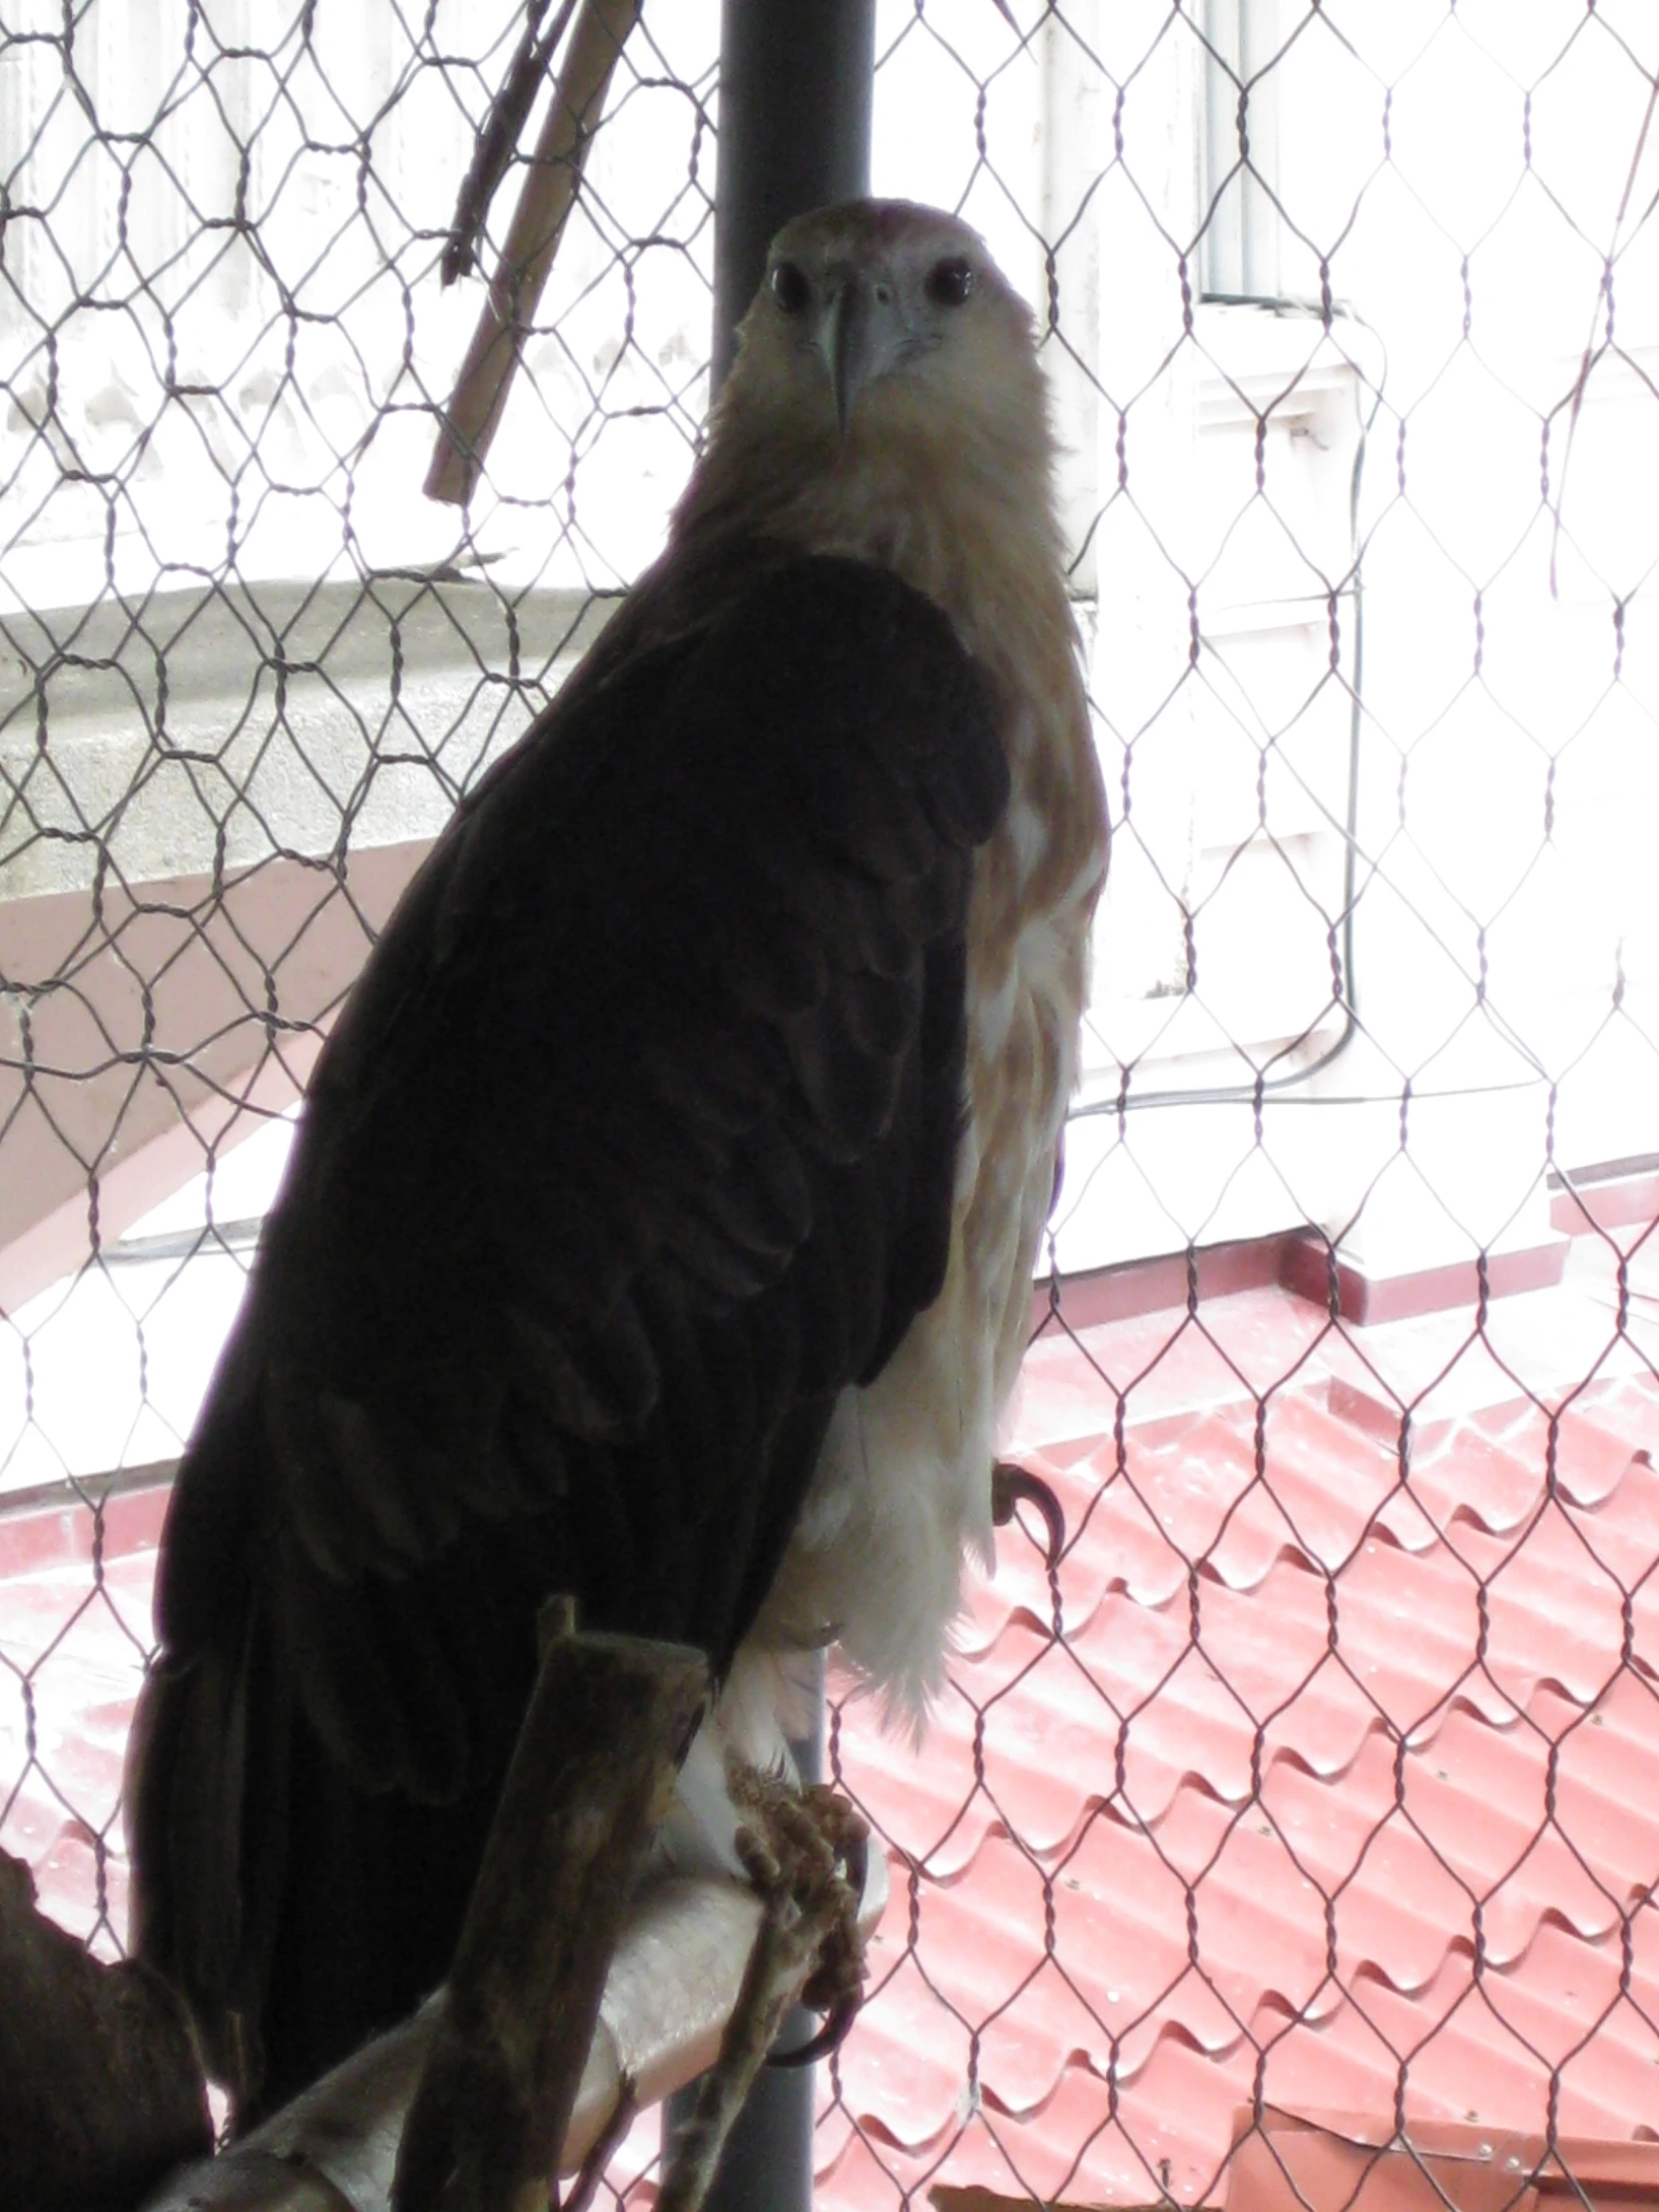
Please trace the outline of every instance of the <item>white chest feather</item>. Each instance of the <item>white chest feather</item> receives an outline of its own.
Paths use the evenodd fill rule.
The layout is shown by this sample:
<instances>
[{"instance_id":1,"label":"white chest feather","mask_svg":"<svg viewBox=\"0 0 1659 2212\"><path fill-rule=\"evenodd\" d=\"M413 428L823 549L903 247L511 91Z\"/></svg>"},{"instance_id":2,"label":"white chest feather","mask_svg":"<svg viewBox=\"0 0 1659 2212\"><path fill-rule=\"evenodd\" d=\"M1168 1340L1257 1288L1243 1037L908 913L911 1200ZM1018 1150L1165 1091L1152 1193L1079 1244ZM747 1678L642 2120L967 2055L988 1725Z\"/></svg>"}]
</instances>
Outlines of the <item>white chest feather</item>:
<instances>
[{"instance_id":1,"label":"white chest feather","mask_svg":"<svg viewBox=\"0 0 1659 2212\"><path fill-rule=\"evenodd\" d=\"M911 440L843 449L831 470L807 471L771 526L778 538L887 564L946 611L989 681L1011 775L1010 803L995 835L977 854L968 943L968 1056L949 1263L941 1296L914 1321L879 1378L839 1399L805 1508L773 1590L735 1666L724 1701L741 1733L736 1708L756 1705L740 1678L765 1678L770 1656L831 1637L895 1715L917 1724L942 1679L967 1556L992 1557L991 1478L998 1432L1028 1336L1033 1266L1051 1199L1061 1126L1075 1076L1090 923L1105 864L1105 815L1048 490L1049 457L1039 385L1024 407L998 413L1006 470L987 447L970 467L956 448L935 447L918 421Z\"/></svg>"},{"instance_id":2,"label":"white chest feather","mask_svg":"<svg viewBox=\"0 0 1659 2212\"><path fill-rule=\"evenodd\" d=\"M869 1386L843 1391L784 1568L752 1641L774 1646L831 1635L892 1712L917 1722L941 1680L967 1555L992 1562L991 1475L1001 1421L1024 1350L1036 1247L1050 1206L1059 1136L1075 1072L1087 925L1099 876L1098 854L1046 898L1030 895L1049 845L1035 812L1018 791L997 838L1021 894L997 956L969 961L967 1115L959 1152L950 1260L941 1296L913 1323L882 1373Z\"/></svg>"}]
</instances>

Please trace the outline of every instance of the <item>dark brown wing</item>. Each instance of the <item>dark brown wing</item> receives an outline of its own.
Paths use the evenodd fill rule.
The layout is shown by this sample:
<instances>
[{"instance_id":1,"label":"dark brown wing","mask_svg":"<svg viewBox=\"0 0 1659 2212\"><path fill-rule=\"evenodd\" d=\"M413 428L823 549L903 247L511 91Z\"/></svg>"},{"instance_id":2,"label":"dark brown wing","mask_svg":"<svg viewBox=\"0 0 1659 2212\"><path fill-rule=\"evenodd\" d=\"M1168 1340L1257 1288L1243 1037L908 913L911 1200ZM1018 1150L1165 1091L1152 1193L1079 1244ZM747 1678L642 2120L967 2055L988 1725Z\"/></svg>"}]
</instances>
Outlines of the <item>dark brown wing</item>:
<instances>
[{"instance_id":1,"label":"dark brown wing","mask_svg":"<svg viewBox=\"0 0 1659 2212\"><path fill-rule=\"evenodd\" d=\"M633 658L549 713L464 808L396 912L321 1060L246 1303L177 1484L156 1598L164 1656L141 1717L133 1844L140 1947L187 1988L221 2062L283 2094L442 1978L534 1666L534 1613L547 1592L574 1592L584 1624L693 1641L724 1668L766 1594L799 1509L836 1392L875 1374L945 1271L964 1050L963 938L974 852L1004 806L1007 776L976 673L939 611L882 570L821 558L780 568L701 635Z\"/></svg>"}]
</instances>

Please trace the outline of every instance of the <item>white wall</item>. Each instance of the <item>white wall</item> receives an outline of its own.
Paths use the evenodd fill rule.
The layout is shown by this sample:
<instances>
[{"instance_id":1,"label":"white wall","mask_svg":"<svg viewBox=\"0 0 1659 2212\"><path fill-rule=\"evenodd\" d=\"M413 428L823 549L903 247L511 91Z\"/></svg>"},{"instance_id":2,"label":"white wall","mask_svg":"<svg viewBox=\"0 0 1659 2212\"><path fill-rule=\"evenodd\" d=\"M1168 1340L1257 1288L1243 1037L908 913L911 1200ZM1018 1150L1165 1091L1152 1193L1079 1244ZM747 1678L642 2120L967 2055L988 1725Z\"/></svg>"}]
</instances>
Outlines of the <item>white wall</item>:
<instances>
[{"instance_id":1,"label":"white wall","mask_svg":"<svg viewBox=\"0 0 1659 2212\"><path fill-rule=\"evenodd\" d=\"M1159 1104L1077 1129L1064 1257L1072 1266L1313 1219L1384 1272L1541 1234L1544 1172L1659 1150L1659 132L1634 168L1659 50L1652 10L1531 1L1210 5L1069 7L1037 58L1015 58L986 10L947 25L966 72L909 11L893 8L878 184L963 204L1044 300L1042 258L1026 219L1060 244L1047 353L1061 400L1067 513L1086 544L1092 679L1119 832L1100 936L1089 1077L1096 1100L1243 1085L1309 1064L1341 1033L1330 958L1341 931L1351 731L1358 729L1353 975L1359 1029L1339 1059L1264 1107ZM1281 311L1203 303L1211 233L1236 243L1245 189L1283 210L1258 258L1286 294ZM1204 32L1229 59L1245 54L1252 170L1238 173L1237 96ZM1617 347L1606 349L1602 274L1611 254ZM1570 401L1590 341L1596 346L1568 456ZM1364 670L1356 669L1357 583L1364 588ZM1402 1095L1411 1159L1398 1160Z\"/></svg>"}]
</instances>

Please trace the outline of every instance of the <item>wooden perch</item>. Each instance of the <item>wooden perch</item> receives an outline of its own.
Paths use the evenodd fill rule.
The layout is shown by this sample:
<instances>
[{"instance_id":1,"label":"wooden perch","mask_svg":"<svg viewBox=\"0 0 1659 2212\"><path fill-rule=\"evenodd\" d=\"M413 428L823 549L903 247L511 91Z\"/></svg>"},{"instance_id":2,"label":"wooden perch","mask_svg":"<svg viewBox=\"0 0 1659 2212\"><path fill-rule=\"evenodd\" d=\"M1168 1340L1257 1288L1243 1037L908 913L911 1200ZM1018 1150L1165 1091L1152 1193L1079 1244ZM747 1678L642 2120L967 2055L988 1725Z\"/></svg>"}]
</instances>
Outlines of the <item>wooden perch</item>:
<instances>
[{"instance_id":1,"label":"wooden perch","mask_svg":"<svg viewBox=\"0 0 1659 2212\"><path fill-rule=\"evenodd\" d=\"M558 2167L563 2176L577 2172L612 2126L628 2084L643 2109L704 2074L717 2057L761 1929L764 1905L755 1893L734 1883L713 1878L673 1880L651 1888L635 1908L617 1951ZM147 2203L146 2212L386 2212L403 2118L435 2033L441 1995L408 2022L372 2042L224 2154L178 2174ZM872 1929L886 1902L885 1860L873 1853L860 1922Z\"/></svg>"},{"instance_id":2,"label":"wooden perch","mask_svg":"<svg viewBox=\"0 0 1659 2212\"><path fill-rule=\"evenodd\" d=\"M583 0L498 266L443 421L425 485L427 497L464 506L471 496L493 437L573 202L621 50L639 15L641 0Z\"/></svg>"},{"instance_id":3,"label":"wooden perch","mask_svg":"<svg viewBox=\"0 0 1659 2212\"><path fill-rule=\"evenodd\" d=\"M938 2185L928 2190L927 2201L933 2212L1036 2212L1036 2200L1031 2198L1014 2199L979 2187L954 2187Z\"/></svg>"},{"instance_id":4,"label":"wooden perch","mask_svg":"<svg viewBox=\"0 0 1659 2212\"><path fill-rule=\"evenodd\" d=\"M1093 2212L1093 2208L1052 2199L1040 2203L1033 2197L1012 2198L979 2186L960 2187L937 2185L928 2191L928 2203L935 2212ZM1162 2204L1122 2208L1122 2212L1174 2212L1168 2201Z\"/></svg>"},{"instance_id":5,"label":"wooden perch","mask_svg":"<svg viewBox=\"0 0 1659 2212\"><path fill-rule=\"evenodd\" d=\"M715 2061L761 1927L763 1903L751 1890L720 1878L671 1880L651 1887L634 1907L613 1963L557 2170L574 2175L611 2128L630 2083L638 2107L650 2106L692 2081ZM145 2212L387 2212L402 2122L433 2041L444 1999L439 1994L412 2019L369 2044L221 2156L177 2174L146 2203ZM867 1909L877 1917L886 1896L882 1879Z\"/></svg>"},{"instance_id":6,"label":"wooden perch","mask_svg":"<svg viewBox=\"0 0 1659 2212\"><path fill-rule=\"evenodd\" d=\"M609 2131L629 2083L640 2108L657 2102L702 2074L717 2058L761 1930L764 1904L753 1891L723 1879L677 1879L652 1887L635 1907L611 1967L600 2015L558 2167L565 2176L577 2172ZM372 2042L224 2154L176 2175L149 2201L144 2212L386 2212L402 2120L433 2039L443 1999L439 1995L413 2019ZM860 1921L872 1929L886 1903L885 1860L873 1853Z\"/></svg>"},{"instance_id":7,"label":"wooden perch","mask_svg":"<svg viewBox=\"0 0 1659 2212\"><path fill-rule=\"evenodd\" d=\"M545 2205L549 2176L597 2163L620 2122L701 2075L720 2057L769 1910L756 1890L725 1879L667 1880L634 1893L642 1839L664 1809L680 1753L707 1691L701 1654L642 1640L554 1633L550 1638L457 1954L454 1981L409 2021L374 2040L222 2155L175 2174L145 2205L154 2212L390 2212L394 2190L437 2189L427 2200L443 2207ZM870 1853L859 1924L871 1930L886 1903L886 1861ZM424 2137L399 2158L406 2117L419 2090ZM802 1951L786 1993L793 1998L813 1963Z\"/></svg>"},{"instance_id":8,"label":"wooden perch","mask_svg":"<svg viewBox=\"0 0 1659 2212\"><path fill-rule=\"evenodd\" d=\"M655 1884L636 1902L611 1966L601 2011L558 2166L561 2176L577 2173L611 2130L629 2088L640 2109L656 2103L700 2076L718 2059L765 1918L763 1902L753 1890L716 1877ZM372 2042L224 2154L175 2175L147 2204L144 2212L386 2212L403 2118L431 2046L443 2000L440 1993L416 2017ZM878 1922L887 1900L886 1860L872 1852L859 1920L867 1934Z\"/></svg>"},{"instance_id":9,"label":"wooden perch","mask_svg":"<svg viewBox=\"0 0 1659 2212\"><path fill-rule=\"evenodd\" d=\"M496 2212L541 2201L568 2128L611 1962L650 1840L709 1692L708 1664L696 1650L633 1638L555 1632L546 1641L538 1680L520 1734L463 1927L431 2050L405 2126L391 2199L395 2212Z\"/></svg>"},{"instance_id":10,"label":"wooden perch","mask_svg":"<svg viewBox=\"0 0 1659 2212\"><path fill-rule=\"evenodd\" d=\"M44 2212L125 2212L143 2190L178 2161L204 2153L212 2139L205 2088L182 2006L158 1978L136 1963L105 1964L39 1913L29 1869L0 1852L0 2204Z\"/></svg>"}]
</instances>

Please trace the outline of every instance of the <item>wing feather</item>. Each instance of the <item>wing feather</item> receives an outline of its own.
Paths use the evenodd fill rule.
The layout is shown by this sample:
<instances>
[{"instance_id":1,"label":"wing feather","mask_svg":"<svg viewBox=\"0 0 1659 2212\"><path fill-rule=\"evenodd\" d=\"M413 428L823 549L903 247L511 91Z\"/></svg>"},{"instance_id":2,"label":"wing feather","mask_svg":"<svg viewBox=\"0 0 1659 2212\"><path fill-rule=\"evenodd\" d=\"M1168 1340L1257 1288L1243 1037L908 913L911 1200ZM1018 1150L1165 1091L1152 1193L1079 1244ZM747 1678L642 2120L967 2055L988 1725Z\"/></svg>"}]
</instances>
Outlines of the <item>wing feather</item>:
<instances>
[{"instance_id":1,"label":"wing feather","mask_svg":"<svg viewBox=\"0 0 1659 2212\"><path fill-rule=\"evenodd\" d=\"M137 1787L134 1848L148 1940L208 2011L241 2008L241 2040L352 2039L458 1926L466 1887L454 1870L488 1813L533 1670L538 1597L569 1589L588 1623L696 1641L724 1668L766 1594L806 1491L836 1393L875 1372L943 1278L962 1091L965 933L973 850L999 819L1008 781L980 676L937 609L884 570L830 558L781 561L699 632L612 656L482 782L409 890L324 1050L249 1294L179 1479L157 1582L163 1661ZM313 1812L347 1885L390 1914L391 1854L419 1925L407 1966L334 1963L296 1869ZM192 1779L184 1747L211 1724L227 1748ZM266 2051L277 2085L319 2055L310 2045ZM193 1884L211 1909L193 1926Z\"/></svg>"}]
</instances>

